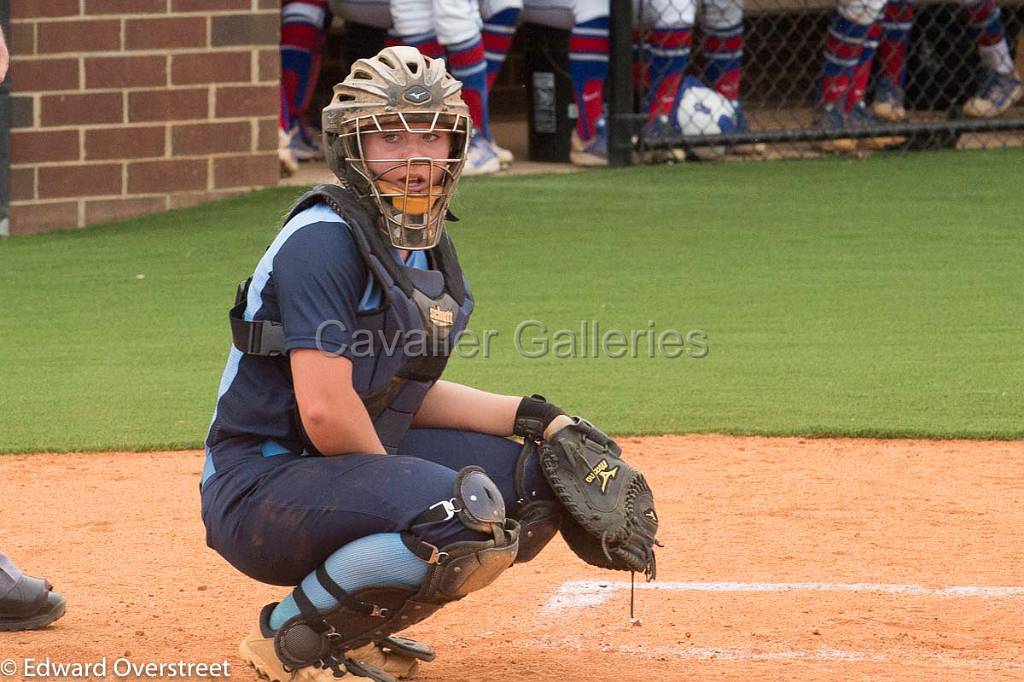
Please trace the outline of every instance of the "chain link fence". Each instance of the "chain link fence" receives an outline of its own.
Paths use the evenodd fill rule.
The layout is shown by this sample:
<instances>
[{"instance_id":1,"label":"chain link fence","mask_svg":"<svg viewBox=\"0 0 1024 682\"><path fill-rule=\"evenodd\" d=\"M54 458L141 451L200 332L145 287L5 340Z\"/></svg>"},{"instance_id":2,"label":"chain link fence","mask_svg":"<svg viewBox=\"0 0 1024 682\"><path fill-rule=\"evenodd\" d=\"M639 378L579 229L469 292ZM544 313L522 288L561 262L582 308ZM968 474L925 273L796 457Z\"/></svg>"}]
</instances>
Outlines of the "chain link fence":
<instances>
[{"instance_id":1,"label":"chain link fence","mask_svg":"<svg viewBox=\"0 0 1024 682\"><path fill-rule=\"evenodd\" d=\"M875 0L745 0L612 0L609 78L610 157L614 163L718 158L728 154L774 158L840 153L856 154L887 149L998 148L1024 145L1024 88L1020 76L1024 64L1021 3L967 0L958 4Z\"/></svg>"},{"instance_id":2,"label":"chain link fence","mask_svg":"<svg viewBox=\"0 0 1024 682\"><path fill-rule=\"evenodd\" d=\"M527 119L529 127L528 159L540 161L575 161L588 155L588 138L600 137L589 160L596 166L731 157L784 158L897 150L1024 147L1024 0L723 0L500 0L464 0L470 12L496 3L524 7L507 62L489 95L493 113ZM340 80L353 60L377 52L389 31L388 0L331 0L338 14L359 15L341 24L324 83ZM372 8L382 19L357 23ZM330 99L326 86L320 100Z\"/></svg>"}]
</instances>

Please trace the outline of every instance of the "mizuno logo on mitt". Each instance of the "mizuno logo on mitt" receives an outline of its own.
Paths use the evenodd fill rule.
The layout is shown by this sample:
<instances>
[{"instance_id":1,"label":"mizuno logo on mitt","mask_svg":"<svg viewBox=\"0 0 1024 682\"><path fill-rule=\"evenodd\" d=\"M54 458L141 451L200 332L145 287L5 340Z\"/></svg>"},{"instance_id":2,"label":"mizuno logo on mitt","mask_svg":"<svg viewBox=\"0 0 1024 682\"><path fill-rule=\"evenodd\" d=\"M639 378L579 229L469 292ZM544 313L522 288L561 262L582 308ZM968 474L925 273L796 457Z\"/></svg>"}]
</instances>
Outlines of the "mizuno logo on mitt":
<instances>
[{"instance_id":1,"label":"mizuno logo on mitt","mask_svg":"<svg viewBox=\"0 0 1024 682\"><path fill-rule=\"evenodd\" d=\"M618 466L610 468L606 459L602 459L596 466L592 468L589 474L584 478L587 484L593 483L595 479L600 478L600 487L602 494L606 493L610 480L615 478L619 470Z\"/></svg>"}]
</instances>

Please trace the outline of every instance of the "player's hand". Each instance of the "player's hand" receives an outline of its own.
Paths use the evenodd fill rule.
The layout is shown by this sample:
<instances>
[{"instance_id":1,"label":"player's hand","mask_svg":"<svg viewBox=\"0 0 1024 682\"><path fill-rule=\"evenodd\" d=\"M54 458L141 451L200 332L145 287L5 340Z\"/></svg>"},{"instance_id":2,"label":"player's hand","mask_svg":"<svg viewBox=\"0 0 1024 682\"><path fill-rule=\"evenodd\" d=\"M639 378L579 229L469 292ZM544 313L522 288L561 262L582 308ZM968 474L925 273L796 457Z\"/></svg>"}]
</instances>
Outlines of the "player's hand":
<instances>
[{"instance_id":1,"label":"player's hand","mask_svg":"<svg viewBox=\"0 0 1024 682\"><path fill-rule=\"evenodd\" d=\"M573 424L572 418L567 415L560 415L553 420L546 428L543 435L543 439L547 440L554 436L558 431L567 426Z\"/></svg>"}]
</instances>

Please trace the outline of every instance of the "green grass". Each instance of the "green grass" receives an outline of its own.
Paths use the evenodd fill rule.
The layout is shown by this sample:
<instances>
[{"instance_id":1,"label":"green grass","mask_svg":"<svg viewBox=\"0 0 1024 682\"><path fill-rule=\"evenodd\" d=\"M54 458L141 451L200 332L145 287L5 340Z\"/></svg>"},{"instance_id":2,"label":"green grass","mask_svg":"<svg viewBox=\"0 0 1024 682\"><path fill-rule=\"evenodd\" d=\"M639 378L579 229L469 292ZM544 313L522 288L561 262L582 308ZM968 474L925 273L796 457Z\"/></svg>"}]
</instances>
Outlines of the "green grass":
<instances>
[{"instance_id":1,"label":"green grass","mask_svg":"<svg viewBox=\"0 0 1024 682\"><path fill-rule=\"evenodd\" d=\"M541 393L616 433L713 432L772 434L1019 438L1024 435L1022 324L1024 317L1024 200L1019 189L1024 153L1017 151L936 153L849 160L694 165L465 181L455 207L463 221L451 227L477 299L474 330L495 329L489 357L453 359L447 377L500 392ZM296 190L279 189L121 224L0 242L0 451L197 447L205 434L229 341L226 314L237 281L247 276L276 231ZM598 320L602 329L704 330L710 351L706 358L527 358L515 353L513 328L526 318L542 321L550 330L579 328L580 320Z\"/></svg>"}]
</instances>

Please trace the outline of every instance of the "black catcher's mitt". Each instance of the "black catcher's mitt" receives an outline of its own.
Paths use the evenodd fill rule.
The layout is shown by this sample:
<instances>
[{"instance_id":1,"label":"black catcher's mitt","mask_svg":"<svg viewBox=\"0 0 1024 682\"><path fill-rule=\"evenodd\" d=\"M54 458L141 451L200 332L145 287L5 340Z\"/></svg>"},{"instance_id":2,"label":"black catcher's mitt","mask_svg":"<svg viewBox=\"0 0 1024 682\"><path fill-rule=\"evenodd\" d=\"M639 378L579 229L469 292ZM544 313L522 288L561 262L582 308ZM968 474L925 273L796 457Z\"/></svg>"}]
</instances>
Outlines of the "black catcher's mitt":
<instances>
[{"instance_id":1,"label":"black catcher's mitt","mask_svg":"<svg viewBox=\"0 0 1024 682\"><path fill-rule=\"evenodd\" d=\"M643 572L649 581L655 579L656 567L654 548L657 543L658 518L654 508L653 494L644 477L621 458L621 449L613 440L582 418L574 417L574 423L563 428L539 446L539 454L542 471L559 499L568 511L561 531L571 549L586 562L603 568Z\"/></svg>"}]
</instances>

